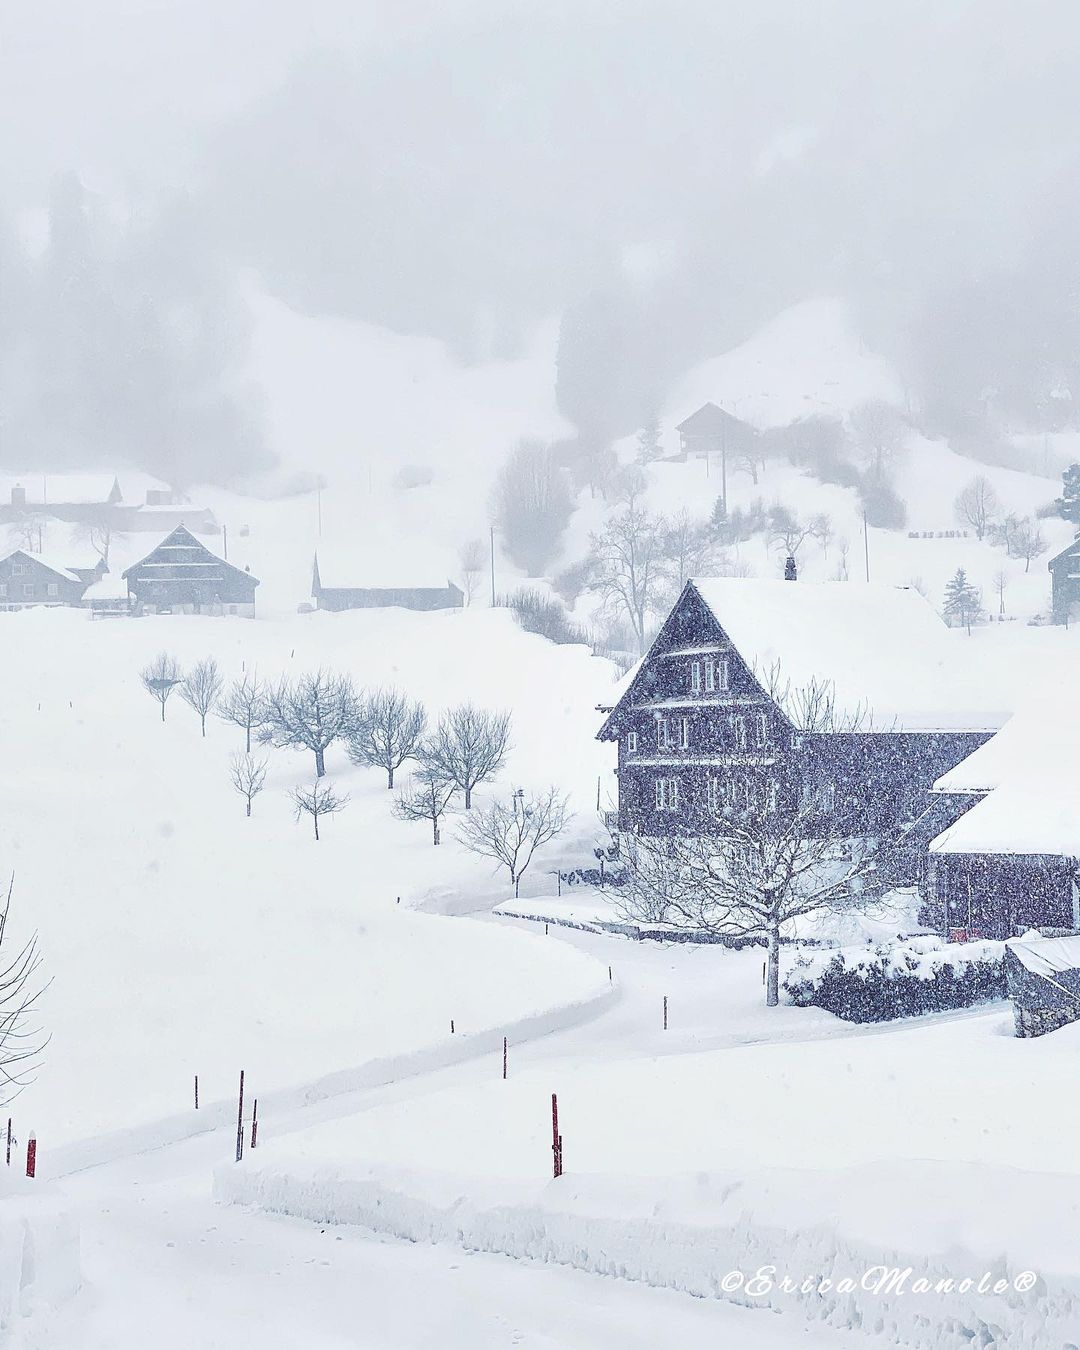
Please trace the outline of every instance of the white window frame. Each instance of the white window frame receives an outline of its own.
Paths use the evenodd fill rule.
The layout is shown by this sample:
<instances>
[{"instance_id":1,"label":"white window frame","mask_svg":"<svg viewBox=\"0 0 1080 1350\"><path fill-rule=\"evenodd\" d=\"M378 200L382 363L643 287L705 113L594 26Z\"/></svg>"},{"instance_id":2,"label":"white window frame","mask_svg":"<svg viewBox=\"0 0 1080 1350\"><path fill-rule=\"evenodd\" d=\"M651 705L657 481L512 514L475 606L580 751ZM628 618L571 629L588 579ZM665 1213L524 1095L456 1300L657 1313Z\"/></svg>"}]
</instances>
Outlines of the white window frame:
<instances>
[{"instance_id":1,"label":"white window frame","mask_svg":"<svg viewBox=\"0 0 1080 1350\"><path fill-rule=\"evenodd\" d=\"M657 746L659 750L671 750L670 722L668 718L664 717L657 717Z\"/></svg>"},{"instance_id":2,"label":"white window frame","mask_svg":"<svg viewBox=\"0 0 1080 1350\"><path fill-rule=\"evenodd\" d=\"M661 811L666 809L666 779L661 777L657 777L654 782L655 804L655 810Z\"/></svg>"},{"instance_id":3,"label":"white window frame","mask_svg":"<svg viewBox=\"0 0 1080 1350\"><path fill-rule=\"evenodd\" d=\"M58 583L47 583L47 594L49 598L55 598L59 596L59 588Z\"/></svg>"},{"instance_id":4,"label":"white window frame","mask_svg":"<svg viewBox=\"0 0 1080 1350\"><path fill-rule=\"evenodd\" d=\"M724 693L729 692L730 688L730 662L728 656L721 656L716 663L717 685L718 691Z\"/></svg>"},{"instance_id":5,"label":"white window frame","mask_svg":"<svg viewBox=\"0 0 1080 1350\"><path fill-rule=\"evenodd\" d=\"M758 712L755 717L755 726L756 744L758 748L766 748L769 742L768 731L768 715L764 712Z\"/></svg>"},{"instance_id":6,"label":"white window frame","mask_svg":"<svg viewBox=\"0 0 1080 1350\"><path fill-rule=\"evenodd\" d=\"M677 777L658 777L655 781L655 807L657 811L677 811L679 804L679 781Z\"/></svg>"},{"instance_id":7,"label":"white window frame","mask_svg":"<svg viewBox=\"0 0 1080 1350\"><path fill-rule=\"evenodd\" d=\"M769 779L766 786L764 808L767 814L775 813L778 807L778 788L775 779Z\"/></svg>"},{"instance_id":8,"label":"white window frame","mask_svg":"<svg viewBox=\"0 0 1080 1350\"><path fill-rule=\"evenodd\" d=\"M732 731L735 749L745 751L748 744L746 719L743 714L732 714L728 720Z\"/></svg>"},{"instance_id":9,"label":"white window frame","mask_svg":"<svg viewBox=\"0 0 1080 1350\"><path fill-rule=\"evenodd\" d=\"M829 815L834 814L836 807L836 786L832 781L827 781L819 787L819 800L822 813Z\"/></svg>"},{"instance_id":10,"label":"white window frame","mask_svg":"<svg viewBox=\"0 0 1080 1350\"><path fill-rule=\"evenodd\" d=\"M702 663L699 661L694 661L691 666L690 691L694 694L700 694L702 690ZM707 675L709 663L706 661L706 679L709 677Z\"/></svg>"},{"instance_id":11,"label":"white window frame","mask_svg":"<svg viewBox=\"0 0 1080 1350\"><path fill-rule=\"evenodd\" d=\"M714 815L719 814L722 808L722 800L724 795L722 791L722 780L714 775L710 775L707 779L706 791L707 799L707 810Z\"/></svg>"},{"instance_id":12,"label":"white window frame","mask_svg":"<svg viewBox=\"0 0 1080 1350\"><path fill-rule=\"evenodd\" d=\"M715 692L716 684L716 662L710 658L705 663L705 691L709 693Z\"/></svg>"},{"instance_id":13,"label":"white window frame","mask_svg":"<svg viewBox=\"0 0 1080 1350\"><path fill-rule=\"evenodd\" d=\"M23 599L32 599L34 596L34 587L32 583L23 583Z\"/></svg>"},{"instance_id":14,"label":"white window frame","mask_svg":"<svg viewBox=\"0 0 1080 1350\"><path fill-rule=\"evenodd\" d=\"M0 582L0 597L6 598L8 594L8 584L5 582Z\"/></svg>"},{"instance_id":15,"label":"white window frame","mask_svg":"<svg viewBox=\"0 0 1080 1350\"><path fill-rule=\"evenodd\" d=\"M17 576L21 577L27 575L28 569L26 564L22 563L13 563L11 569L11 574L13 577Z\"/></svg>"},{"instance_id":16,"label":"white window frame","mask_svg":"<svg viewBox=\"0 0 1080 1350\"><path fill-rule=\"evenodd\" d=\"M687 751L690 747L690 718L685 716L680 719L679 738L679 748Z\"/></svg>"},{"instance_id":17,"label":"white window frame","mask_svg":"<svg viewBox=\"0 0 1080 1350\"><path fill-rule=\"evenodd\" d=\"M626 748L628 754L633 754L637 752L637 734L636 730L630 730L627 734L627 744Z\"/></svg>"}]
</instances>

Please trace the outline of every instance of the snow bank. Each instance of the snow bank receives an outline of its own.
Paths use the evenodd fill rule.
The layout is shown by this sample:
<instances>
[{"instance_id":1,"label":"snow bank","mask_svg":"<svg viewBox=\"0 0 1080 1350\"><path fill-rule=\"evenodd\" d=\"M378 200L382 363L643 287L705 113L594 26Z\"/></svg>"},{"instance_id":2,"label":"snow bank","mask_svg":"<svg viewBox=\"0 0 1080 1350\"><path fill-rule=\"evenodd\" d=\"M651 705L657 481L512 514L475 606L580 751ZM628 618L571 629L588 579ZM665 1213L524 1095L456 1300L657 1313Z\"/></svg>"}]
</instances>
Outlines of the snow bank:
<instances>
[{"instance_id":1,"label":"snow bank","mask_svg":"<svg viewBox=\"0 0 1080 1350\"><path fill-rule=\"evenodd\" d=\"M74 1297L81 1287L82 1279L78 1223L62 1192L39 1181L32 1182L18 1182L0 1197L0 1332L10 1332L17 1319L59 1307Z\"/></svg>"},{"instance_id":2,"label":"snow bank","mask_svg":"<svg viewBox=\"0 0 1080 1350\"><path fill-rule=\"evenodd\" d=\"M1005 1230L1001 1220L1021 1178L1006 1172L977 1177L928 1162L889 1172L865 1168L819 1173L700 1174L671 1184L571 1176L533 1187L347 1170L339 1167L222 1167L215 1175L215 1198L323 1223L354 1223L408 1241L454 1243L465 1248L548 1262L682 1292L781 1311L799 1323L865 1331L893 1343L956 1350L1007 1344L1011 1350L1051 1350L1080 1338L1080 1264L1064 1277L1027 1266L1024 1238L1046 1255L1048 1234L1074 1234L1080 1186L1074 1178L1024 1176L1032 1208L1016 1229ZM902 1239L881 1239L881 1222L898 1224ZM1072 1261L1080 1257L1073 1235L1062 1240ZM983 1200L971 1209L973 1192Z\"/></svg>"}]
</instances>

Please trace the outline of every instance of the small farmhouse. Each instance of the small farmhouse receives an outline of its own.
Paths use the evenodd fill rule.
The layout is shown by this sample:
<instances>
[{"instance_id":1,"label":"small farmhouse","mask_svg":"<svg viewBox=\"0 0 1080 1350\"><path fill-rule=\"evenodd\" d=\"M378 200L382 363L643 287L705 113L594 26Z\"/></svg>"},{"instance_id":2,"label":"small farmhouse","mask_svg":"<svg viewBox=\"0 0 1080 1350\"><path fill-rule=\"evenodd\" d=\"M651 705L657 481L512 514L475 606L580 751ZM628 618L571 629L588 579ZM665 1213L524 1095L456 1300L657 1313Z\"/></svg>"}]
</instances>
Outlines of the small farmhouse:
<instances>
[{"instance_id":1,"label":"small farmhouse","mask_svg":"<svg viewBox=\"0 0 1080 1350\"><path fill-rule=\"evenodd\" d=\"M711 829L719 813L744 809L780 811L797 800L815 800L834 823L838 815L853 836L869 834L924 817L934 781L977 748L1005 720L1002 712L978 706L978 686L966 689L945 629L928 604L914 591L883 586L696 578L687 585L646 656L631 675L598 736L618 744L618 823L621 830L649 834ZM926 840L911 832L904 882L923 880Z\"/></svg>"},{"instance_id":2,"label":"small farmhouse","mask_svg":"<svg viewBox=\"0 0 1080 1350\"><path fill-rule=\"evenodd\" d=\"M930 842L929 919L944 930L992 938L1010 938L1029 929L1080 929L1080 786L1075 775L1080 749L1080 726L1061 710L1071 706L1072 690L1063 688L1055 694L1048 692L1009 721L998 734L936 782L934 796L952 798L954 821Z\"/></svg>"},{"instance_id":3,"label":"small farmhouse","mask_svg":"<svg viewBox=\"0 0 1080 1350\"><path fill-rule=\"evenodd\" d=\"M424 611L460 608L464 602L464 592L449 579L443 586L409 585L404 577L399 585L341 585L347 574L341 566L327 561L328 553L320 548L313 560L312 595L319 609L334 611L358 609L396 607ZM403 562L400 566L403 574L407 564ZM415 565L409 568L415 573Z\"/></svg>"},{"instance_id":4,"label":"small farmhouse","mask_svg":"<svg viewBox=\"0 0 1080 1350\"><path fill-rule=\"evenodd\" d=\"M1062 623L1080 613L1080 536L1047 563L1052 577L1052 612L1055 622Z\"/></svg>"},{"instance_id":5,"label":"small farmhouse","mask_svg":"<svg viewBox=\"0 0 1080 1350\"><path fill-rule=\"evenodd\" d=\"M137 533L164 530L183 523L190 529L207 532L217 528L213 513L207 508L193 507L185 494L145 475L137 474L125 475L125 485L113 474L35 474L0 480L4 495L0 500L0 523L25 527L50 521L109 528L114 533Z\"/></svg>"},{"instance_id":6,"label":"small farmhouse","mask_svg":"<svg viewBox=\"0 0 1080 1350\"><path fill-rule=\"evenodd\" d=\"M211 553L184 525L174 529L150 554L123 572L134 611L138 613L186 613L254 615L256 589L260 583L246 570L241 570Z\"/></svg>"},{"instance_id":7,"label":"small farmhouse","mask_svg":"<svg viewBox=\"0 0 1080 1350\"><path fill-rule=\"evenodd\" d=\"M79 604L91 578L55 560L48 560L41 555L19 549L0 560L0 610L15 610L35 606L74 606Z\"/></svg>"},{"instance_id":8,"label":"small farmhouse","mask_svg":"<svg viewBox=\"0 0 1080 1350\"><path fill-rule=\"evenodd\" d=\"M750 449L757 437L755 428L712 403L708 402L675 427L680 437L681 458L707 458L713 455L733 456Z\"/></svg>"}]
</instances>

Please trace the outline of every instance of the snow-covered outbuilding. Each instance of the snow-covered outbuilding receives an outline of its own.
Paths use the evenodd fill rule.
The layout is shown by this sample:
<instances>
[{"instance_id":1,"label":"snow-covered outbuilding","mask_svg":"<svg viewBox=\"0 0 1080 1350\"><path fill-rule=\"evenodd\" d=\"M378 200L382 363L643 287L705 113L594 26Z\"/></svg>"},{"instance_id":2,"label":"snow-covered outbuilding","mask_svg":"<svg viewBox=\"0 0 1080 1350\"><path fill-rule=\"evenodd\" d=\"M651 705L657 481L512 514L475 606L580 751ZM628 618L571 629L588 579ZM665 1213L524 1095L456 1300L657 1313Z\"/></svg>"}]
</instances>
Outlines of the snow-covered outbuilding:
<instances>
[{"instance_id":1,"label":"snow-covered outbuilding","mask_svg":"<svg viewBox=\"0 0 1080 1350\"><path fill-rule=\"evenodd\" d=\"M934 784L935 797L950 799L961 815L930 843L930 889L935 912L947 928L989 937L1007 938L1031 928L1068 929L1080 927L1080 779L1075 768L1080 760L1080 725L1072 712L1073 690L1060 686L1044 689L998 733Z\"/></svg>"},{"instance_id":2,"label":"snow-covered outbuilding","mask_svg":"<svg viewBox=\"0 0 1080 1350\"><path fill-rule=\"evenodd\" d=\"M213 554L183 526L178 526L148 555L122 573L130 594L132 607L136 612L201 613L254 616L255 592L260 582L247 571L234 566Z\"/></svg>"},{"instance_id":3,"label":"snow-covered outbuilding","mask_svg":"<svg viewBox=\"0 0 1080 1350\"><path fill-rule=\"evenodd\" d=\"M464 602L464 592L449 577L439 586L440 567L445 578L445 560L431 557L411 546L405 551L389 543L383 548L376 547L366 538L363 562L335 545L320 543L313 560L312 593L318 608L331 611L391 607L428 611L461 608Z\"/></svg>"},{"instance_id":4,"label":"snow-covered outbuilding","mask_svg":"<svg viewBox=\"0 0 1080 1350\"><path fill-rule=\"evenodd\" d=\"M630 677L598 734L600 739L618 742L619 828L652 835L709 827L720 812L731 809L780 810L810 793L834 823L838 816L852 835L875 833L924 817L934 806L929 795L933 782L986 741L1007 720L985 682L975 679L964 650L918 592L885 586L698 577L688 582L652 646ZM928 834L911 831L904 881L921 880ZM934 834L946 822L935 816Z\"/></svg>"}]
</instances>

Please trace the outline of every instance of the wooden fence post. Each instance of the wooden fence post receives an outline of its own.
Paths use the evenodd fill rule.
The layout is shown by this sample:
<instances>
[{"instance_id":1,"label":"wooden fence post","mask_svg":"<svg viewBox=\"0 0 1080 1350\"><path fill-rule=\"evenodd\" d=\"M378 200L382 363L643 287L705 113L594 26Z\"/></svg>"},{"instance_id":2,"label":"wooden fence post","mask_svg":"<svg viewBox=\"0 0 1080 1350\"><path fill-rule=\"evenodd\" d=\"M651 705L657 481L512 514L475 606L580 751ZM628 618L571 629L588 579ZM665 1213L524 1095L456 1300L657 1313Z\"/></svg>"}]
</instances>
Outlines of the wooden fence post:
<instances>
[{"instance_id":1,"label":"wooden fence post","mask_svg":"<svg viewBox=\"0 0 1080 1350\"><path fill-rule=\"evenodd\" d=\"M244 1071L241 1068L239 1082L238 1113L236 1143L236 1152L235 1159L238 1163L242 1159L244 1140L243 1121Z\"/></svg>"}]
</instances>

